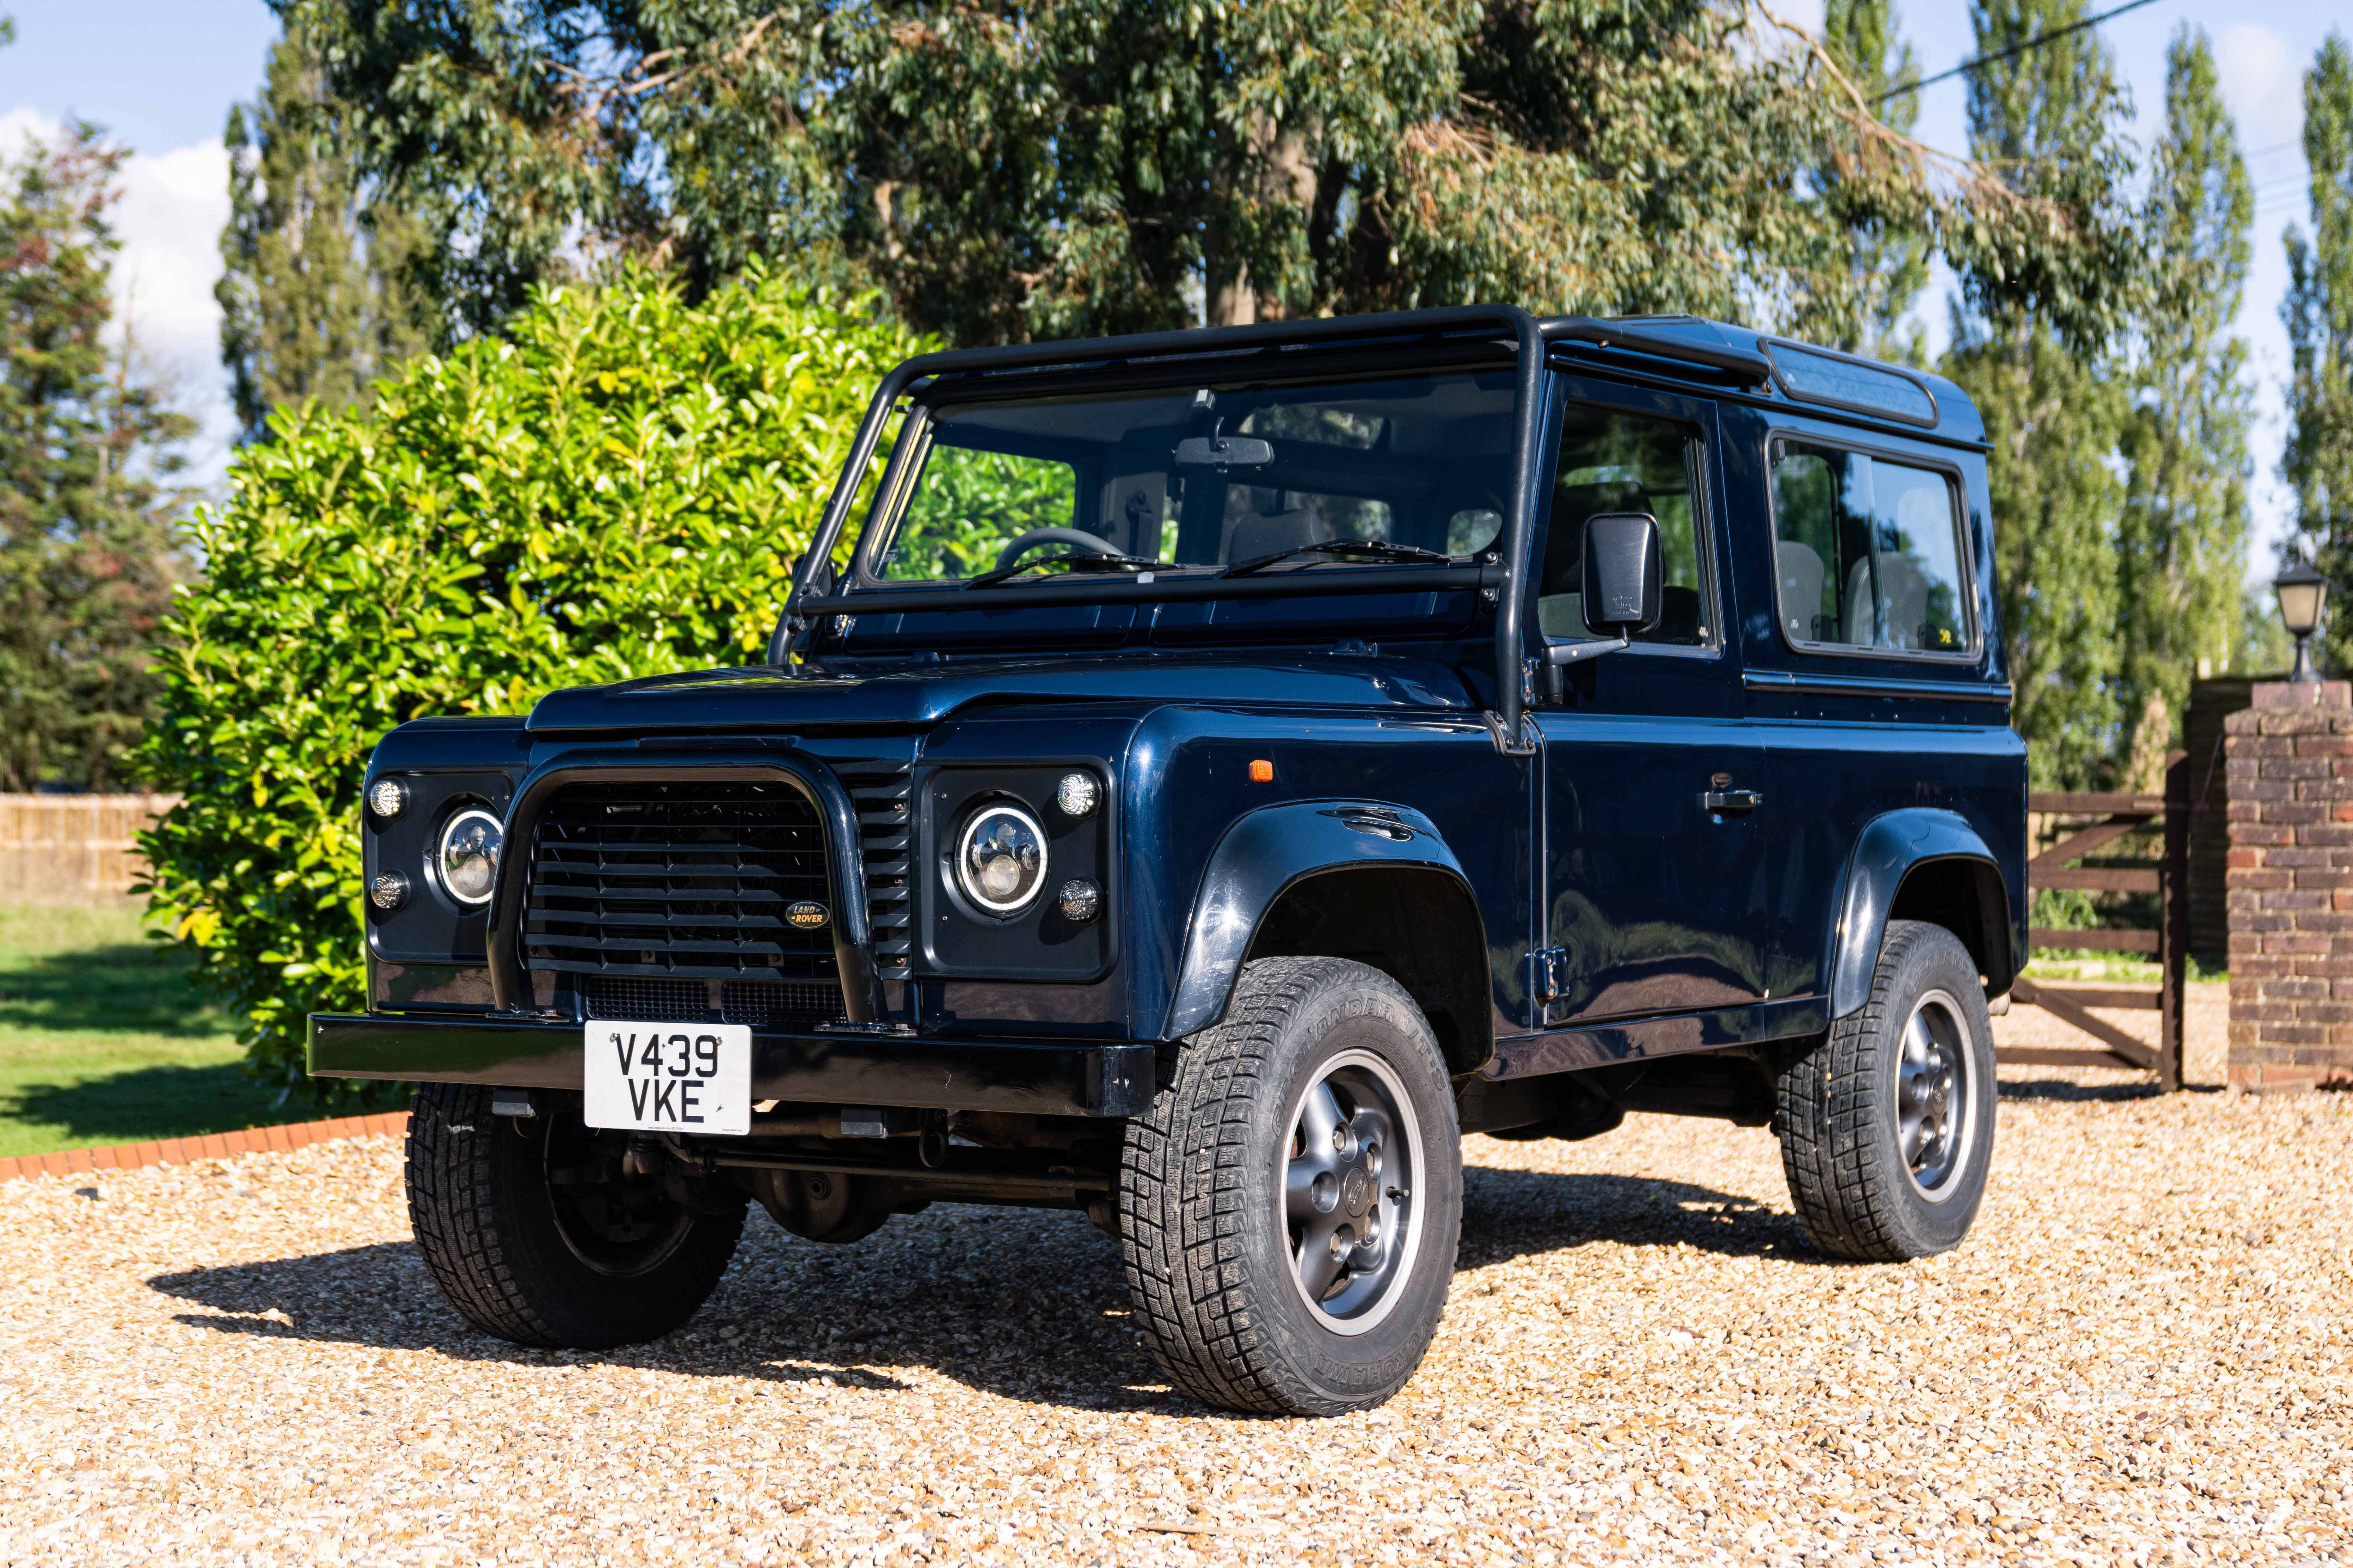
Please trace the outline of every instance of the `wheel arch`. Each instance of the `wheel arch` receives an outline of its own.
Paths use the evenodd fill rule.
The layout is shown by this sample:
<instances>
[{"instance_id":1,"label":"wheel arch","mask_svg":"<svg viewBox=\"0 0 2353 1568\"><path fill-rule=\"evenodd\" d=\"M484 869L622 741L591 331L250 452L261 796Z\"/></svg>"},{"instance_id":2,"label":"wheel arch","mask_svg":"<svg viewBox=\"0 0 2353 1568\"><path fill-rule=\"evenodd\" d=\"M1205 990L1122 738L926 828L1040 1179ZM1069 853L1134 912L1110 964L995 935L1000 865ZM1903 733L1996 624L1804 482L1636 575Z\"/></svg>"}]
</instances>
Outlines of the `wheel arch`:
<instances>
[{"instance_id":1,"label":"wheel arch","mask_svg":"<svg viewBox=\"0 0 2353 1568\"><path fill-rule=\"evenodd\" d=\"M1460 861L1425 815L1390 803L1345 800L1293 803L1261 808L1235 821L1214 849L1188 916L1184 960L1161 1037L1173 1041L1222 1019L1244 963L1262 957L1316 955L1355 960L1386 973L1403 985L1430 1021L1451 1071L1472 1071L1492 1055L1493 1031L1483 919Z\"/></svg>"},{"instance_id":2,"label":"wheel arch","mask_svg":"<svg viewBox=\"0 0 2353 1568\"><path fill-rule=\"evenodd\" d=\"M1991 995L2000 995L2013 983L2024 948L2024 909L2014 904L1999 860L1979 833L1957 813L1935 808L1914 808L1884 814L1865 826L1850 859L1833 932L1831 1014L1842 1018L1866 1005L1889 920L1924 920L1953 931L1976 960Z\"/></svg>"}]
</instances>

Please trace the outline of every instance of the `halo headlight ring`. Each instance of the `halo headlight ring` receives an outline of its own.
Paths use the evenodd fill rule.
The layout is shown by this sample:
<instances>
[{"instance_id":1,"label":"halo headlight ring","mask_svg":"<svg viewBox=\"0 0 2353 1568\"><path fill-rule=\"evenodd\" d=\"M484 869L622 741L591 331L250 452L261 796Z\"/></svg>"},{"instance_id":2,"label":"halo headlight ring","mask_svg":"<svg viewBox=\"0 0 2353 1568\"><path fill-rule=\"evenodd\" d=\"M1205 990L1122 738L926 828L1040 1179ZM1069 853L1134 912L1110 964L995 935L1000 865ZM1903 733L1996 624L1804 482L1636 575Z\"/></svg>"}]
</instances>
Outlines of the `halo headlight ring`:
<instances>
[{"instance_id":1,"label":"halo headlight ring","mask_svg":"<svg viewBox=\"0 0 2353 1568\"><path fill-rule=\"evenodd\" d=\"M471 909L489 903L495 887L498 865L503 844L503 824L495 814L477 806L459 812L444 826L435 849L432 865L436 878L452 899Z\"/></svg>"},{"instance_id":2,"label":"halo headlight ring","mask_svg":"<svg viewBox=\"0 0 2353 1568\"><path fill-rule=\"evenodd\" d=\"M1002 797L983 803L967 816L956 837L951 868L957 890L979 910L1001 919L1016 916L1035 903L1046 888L1049 856L1046 834L1035 816L1020 805Z\"/></svg>"}]
</instances>

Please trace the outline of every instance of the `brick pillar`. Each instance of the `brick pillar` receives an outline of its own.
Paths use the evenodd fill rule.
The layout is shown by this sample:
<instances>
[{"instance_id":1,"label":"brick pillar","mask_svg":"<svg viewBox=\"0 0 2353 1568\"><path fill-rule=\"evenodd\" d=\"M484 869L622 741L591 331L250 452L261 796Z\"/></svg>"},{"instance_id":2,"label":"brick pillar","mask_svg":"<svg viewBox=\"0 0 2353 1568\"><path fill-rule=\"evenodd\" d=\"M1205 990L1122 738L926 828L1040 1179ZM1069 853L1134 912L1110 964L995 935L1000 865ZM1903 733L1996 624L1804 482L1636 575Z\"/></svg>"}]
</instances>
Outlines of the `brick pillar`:
<instances>
[{"instance_id":1,"label":"brick pillar","mask_svg":"<svg viewBox=\"0 0 2353 1568\"><path fill-rule=\"evenodd\" d=\"M2253 1089L2353 1083L2353 682L2265 683L2253 687L2252 707L2226 718L2230 1009L2227 1074L2232 1087Z\"/></svg>"}]
</instances>

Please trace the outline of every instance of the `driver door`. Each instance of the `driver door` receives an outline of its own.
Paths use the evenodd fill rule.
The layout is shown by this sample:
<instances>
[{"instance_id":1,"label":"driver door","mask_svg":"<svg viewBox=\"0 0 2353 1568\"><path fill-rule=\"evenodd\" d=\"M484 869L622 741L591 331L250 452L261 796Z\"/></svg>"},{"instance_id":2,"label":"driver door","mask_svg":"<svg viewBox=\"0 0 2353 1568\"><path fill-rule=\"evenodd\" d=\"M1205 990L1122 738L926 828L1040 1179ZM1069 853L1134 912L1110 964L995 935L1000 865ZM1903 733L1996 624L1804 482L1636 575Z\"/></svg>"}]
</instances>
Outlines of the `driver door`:
<instances>
[{"instance_id":1,"label":"driver door","mask_svg":"<svg viewBox=\"0 0 2353 1568\"><path fill-rule=\"evenodd\" d=\"M1714 473L1714 405L1571 379L1538 570L1537 626L1552 641L1597 637L1583 620L1581 572L1584 521L1603 512L1647 511L1661 523L1664 587L1662 622L1624 648L1567 668L1565 700L1539 710L1544 885L1537 982L1540 1026L1557 1027L1750 1005L1764 998L1768 941L1764 844L1772 802L1749 803L1764 778L1763 752L1747 726L1723 629L1732 609Z\"/></svg>"}]
</instances>

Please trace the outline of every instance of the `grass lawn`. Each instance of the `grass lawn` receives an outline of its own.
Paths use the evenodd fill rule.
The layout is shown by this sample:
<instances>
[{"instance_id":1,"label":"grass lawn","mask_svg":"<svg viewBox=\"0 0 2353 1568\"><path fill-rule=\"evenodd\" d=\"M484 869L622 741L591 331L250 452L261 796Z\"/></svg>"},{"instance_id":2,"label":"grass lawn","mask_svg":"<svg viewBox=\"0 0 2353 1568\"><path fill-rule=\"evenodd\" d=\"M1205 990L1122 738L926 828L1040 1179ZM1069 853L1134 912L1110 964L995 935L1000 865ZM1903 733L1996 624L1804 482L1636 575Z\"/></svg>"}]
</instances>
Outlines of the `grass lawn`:
<instances>
[{"instance_id":1,"label":"grass lawn","mask_svg":"<svg viewBox=\"0 0 2353 1568\"><path fill-rule=\"evenodd\" d=\"M243 1078L233 1022L192 986L185 959L168 946L146 938L138 909L129 904L99 910L0 906L0 1157L184 1136L313 1119L320 1113L303 1100L273 1107L276 1093Z\"/></svg>"}]
</instances>

